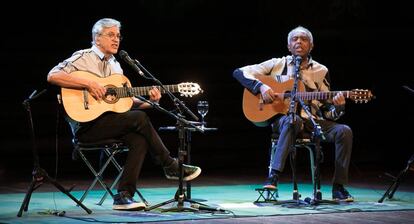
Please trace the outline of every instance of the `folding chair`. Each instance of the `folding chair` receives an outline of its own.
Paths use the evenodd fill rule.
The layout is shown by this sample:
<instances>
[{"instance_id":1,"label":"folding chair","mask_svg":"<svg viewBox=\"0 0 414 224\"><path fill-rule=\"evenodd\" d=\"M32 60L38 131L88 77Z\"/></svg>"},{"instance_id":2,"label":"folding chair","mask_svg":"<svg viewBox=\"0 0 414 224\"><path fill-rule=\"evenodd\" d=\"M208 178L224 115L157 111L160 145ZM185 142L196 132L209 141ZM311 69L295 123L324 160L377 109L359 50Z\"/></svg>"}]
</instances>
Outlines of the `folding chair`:
<instances>
[{"instance_id":1,"label":"folding chair","mask_svg":"<svg viewBox=\"0 0 414 224\"><path fill-rule=\"evenodd\" d=\"M74 159L77 159L77 154L81 158L95 177L93 181L88 188L83 194L79 201L82 202L86 198L88 194L95 186L97 182L105 189L105 193L97 204L100 205L104 202L108 195L108 194L112 197L114 197L112 190L115 187L123 173L123 168L118 162L115 157L117 154L128 151L128 149L120 140L114 139L109 139L100 142L90 143L83 143L73 140L74 150ZM105 171L110 163L112 163L118 172L119 172L115 179L110 186L103 181L103 175ZM91 162L87 158L85 153L92 151L100 151L100 161L99 170L95 169ZM147 205L149 204L137 188L135 191L142 201Z\"/></svg>"},{"instance_id":2,"label":"folding chair","mask_svg":"<svg viewBox=\"0 0 414 224\"><path fill-rule=\"evenodd\" d=\"M116 186L120 179L122 175L123 171L123 167L117 161L115 157L118 154L122 152L127 152L129 149L125 146L121 140L117 139L108 139L103 141L91 143L85 143L79 142L76 138L71 139L74 147L72 159L76 160L80 157L95 177L93 181L89 186L87 190L84 192L79 201L82 202L86 198L89 193L95 186L98 181L105 190L105 193L97 204L97 205L102 205L109 193L113 199L114 195L112 189ZM110 186L104 182L103 178L103 174L110 163L112 163L115 167L118 172L118 174L113 182ZM93 151L99 151L100 153L99 169L95 169L91 162L87 158L85 152L90 152ZM149 205L141 193L136 189L135 191L144 204ZM61 95L57 93L57 101L60 106L61 111L63 111ZM73 131L71 128L72 135L74 135Z\"/></svg>"}]
</instances>

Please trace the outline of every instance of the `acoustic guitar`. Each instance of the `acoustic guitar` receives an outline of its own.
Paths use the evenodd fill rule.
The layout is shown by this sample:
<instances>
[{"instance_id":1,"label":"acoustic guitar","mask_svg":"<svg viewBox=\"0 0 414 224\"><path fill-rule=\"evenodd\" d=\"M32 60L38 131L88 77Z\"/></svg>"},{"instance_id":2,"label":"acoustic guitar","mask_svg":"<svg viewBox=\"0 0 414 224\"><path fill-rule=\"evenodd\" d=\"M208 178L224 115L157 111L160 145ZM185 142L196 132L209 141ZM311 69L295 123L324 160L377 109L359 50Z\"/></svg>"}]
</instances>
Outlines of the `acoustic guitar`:
<instances>
[{"instance_id":1,"label":"acoustic guitar","mask_svg":"<svg viewBox=\"0 0 414 224\"><path fill-rule=\"evenodd\" d=\"M248 120L252 122L257 126L263 127L268 125L268 120L279 114L287 114L289 110L290 98L290 91L292 90L294 83L294 79L280 83L270 76L256 76L259 80L270 87L277 95L276 99L271 103L264 103L261 97L261 94L254 95L248 89L244 89L242 106L244 114ZM298 82L298 86L297 97L298 97L304 100L324 100L333 98L337 93L341 92L347 98L357 103L365 103L374 98L370 90L357 89L342 91L316 92L305 92L305 87L302 82Z\"/></svg>"},{"instance_id":2,"label":"acoustic guitar","mask_svg":"<svg viewBox=\"0 0 414 224\"><path fill-rule=\"evenodd\" d=\"M127 77L121 74L113 74L105 78L102 78L92 73L81 71L72 72L71 75L80 77L95 81L106 87L107 91L103 100L98 101L85 89L61 88L61 95L64 108L69 117L79 122L85 122L93 120L105 112L111 111L121 113L130 110L133 104L132 97L138 95L143 96L147 96L149 90L154 86L136 87L131 87L131 84ZM173 93L180 93L181 96L191 97L200 93L203 91L197 83L185 82L180 84L170 85L164 85L167 90ZM166 93L165 89L159 88L161 93Z\"/></svg>"}]
</instances>

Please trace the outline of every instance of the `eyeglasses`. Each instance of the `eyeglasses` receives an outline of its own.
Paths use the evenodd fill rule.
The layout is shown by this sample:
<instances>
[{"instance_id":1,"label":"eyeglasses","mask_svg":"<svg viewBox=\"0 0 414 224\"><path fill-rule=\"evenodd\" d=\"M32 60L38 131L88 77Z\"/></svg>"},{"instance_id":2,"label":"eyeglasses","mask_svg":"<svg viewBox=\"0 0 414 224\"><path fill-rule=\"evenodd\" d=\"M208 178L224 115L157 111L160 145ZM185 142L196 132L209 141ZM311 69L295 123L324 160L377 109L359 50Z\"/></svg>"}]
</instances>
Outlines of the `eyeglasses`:
<instances>
[{"instance_id":1,"label":"eyeglasses","mask_svg":"<svg viewBox=\"0 0 414 224\"><path fill-rule=\"evenodd\" d=\"M98 35L105 36L106 36L113 40L117 38L117 40L118 38L121 42L123 38L120 34L116 34L111 32L110 33L104 34L100 34Z\"/></svg>"}]
</instances>

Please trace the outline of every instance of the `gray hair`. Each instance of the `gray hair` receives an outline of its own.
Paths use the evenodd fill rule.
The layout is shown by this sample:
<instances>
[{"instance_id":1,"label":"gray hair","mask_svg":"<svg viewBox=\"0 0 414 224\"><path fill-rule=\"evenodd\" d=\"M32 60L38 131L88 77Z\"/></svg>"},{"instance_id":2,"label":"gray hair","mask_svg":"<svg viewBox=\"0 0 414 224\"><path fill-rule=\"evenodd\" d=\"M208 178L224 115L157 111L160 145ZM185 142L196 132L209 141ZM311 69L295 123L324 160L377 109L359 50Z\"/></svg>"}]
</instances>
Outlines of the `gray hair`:
<instances>
[{"instance_id":1,"label":"gray hair","mask_svg":"<svg viewBox=\"0 0 414 224\"><path fill-rule=\"evenodd\" d=\"M302 26L299 26L290 31L287 38L288 44L290 44L291 39L294 34L298 32L302 32L306 34L306 35L309 39L310 43L313 44L313 37L311 32L306 28Z\"/></svg>"},{"instance_id":2,"label":"gray hair","mask_svg":"<svg viewBox=\"0 0 414 224\"><path fill-rule=\"evenodd\" d=\"M120 29L121 29L121 23L118 21L114 19L108 18L104 18L102 19L101 19L95 23L92 29L92 44L95 44L95 39L97 35L101 33L104 28L108 28L116 26L117 27Z\"/></svg>"}]
</instances>

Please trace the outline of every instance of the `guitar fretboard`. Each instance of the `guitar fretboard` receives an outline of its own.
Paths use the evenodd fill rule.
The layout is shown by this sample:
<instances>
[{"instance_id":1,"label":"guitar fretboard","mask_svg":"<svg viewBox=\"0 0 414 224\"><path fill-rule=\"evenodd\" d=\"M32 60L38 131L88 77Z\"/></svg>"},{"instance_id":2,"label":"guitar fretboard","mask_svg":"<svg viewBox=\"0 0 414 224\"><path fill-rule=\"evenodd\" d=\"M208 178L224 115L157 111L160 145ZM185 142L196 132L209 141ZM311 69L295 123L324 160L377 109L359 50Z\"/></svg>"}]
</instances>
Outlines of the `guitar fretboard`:
<instances>
[{"instance_id":1,"label":"guitar fretboard","mask_svg":"<svg viewBox=\"0 0 414 224\"><path fill-rule=\"evenodd\" d=\"M349 98L351 94L350 95L350 91L331 91L329 92L297 92L297 96L304 100L316 100L314 99L321 100L330 99L332 98L339 93L341 93L346 97L344 98ZM286 93L285 96L286 97L290 97L291 95L290 93Z\"/></svg>"},{"instance_id":2,"label":"guitar fretboard","mask_svg":"<svg viewBox=\"0 0 414 224\"><path fill-rule=\"evenodd\" d=\"M144 96L148 95L149 90L153 88L153 86L148 86L144 87L124 87L110 88L106 91L111 95L115 95L120 98L130 97L138 95ZM163 94L167 92L166 90L167 90L174 93L174 92L179 92L178 85L164 85L165 89L160 88L160 86L156 86L160 91Z\"/></svg>"}]
</instances>

